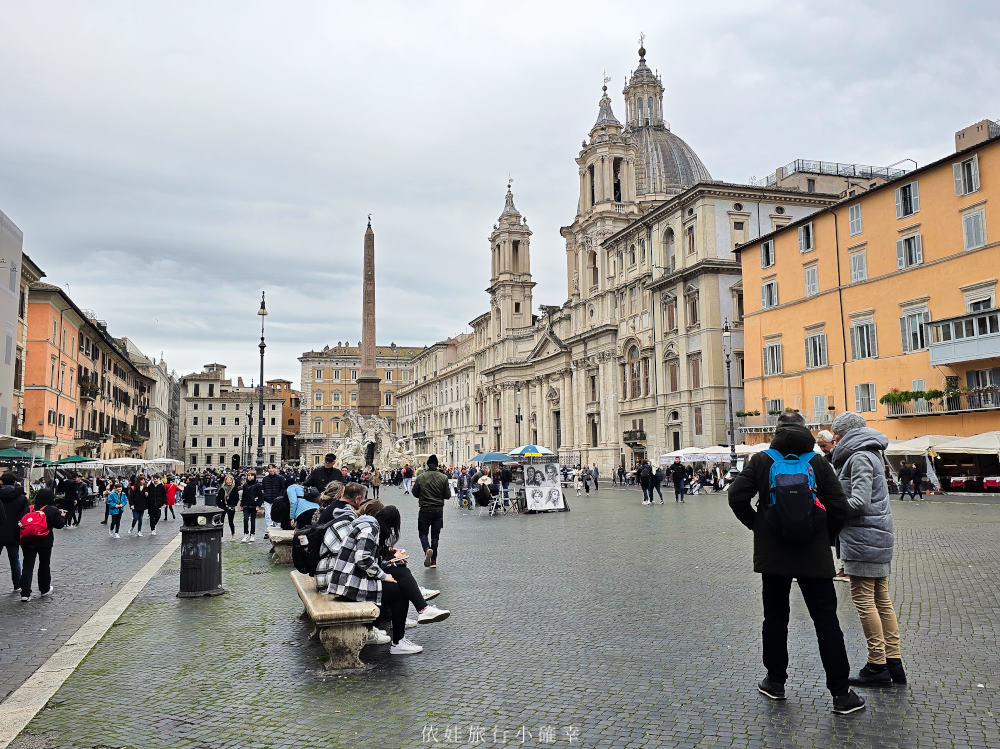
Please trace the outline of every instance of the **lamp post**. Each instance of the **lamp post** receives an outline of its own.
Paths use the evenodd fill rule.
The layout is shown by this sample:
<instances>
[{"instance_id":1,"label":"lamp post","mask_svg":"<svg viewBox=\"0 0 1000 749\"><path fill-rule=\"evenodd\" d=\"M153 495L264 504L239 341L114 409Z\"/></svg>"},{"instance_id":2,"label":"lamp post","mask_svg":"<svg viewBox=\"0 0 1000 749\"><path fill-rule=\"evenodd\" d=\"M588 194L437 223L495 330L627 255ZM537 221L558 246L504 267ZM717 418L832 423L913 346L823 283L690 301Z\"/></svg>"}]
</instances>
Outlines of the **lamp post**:
<instances>
[{"instance_id":1,"label":"lamp post","mask_svg":"<svg viewBox=\"0 0 1000 749\"><path fill-rule=\"evenodd\" d=\"M263 441L264 397L264 355L266 346L264 335L264 319L268 314L263 290L260 307L257 313L261 318L261 336L259 345L260 355L260 377L258 385L259 390L258 411L256 466L259 475L262 475L264 462Z\"/></svg>"},{"instance_id":2,"label":"lamp post","mask_svg":"<svg viewBox=\"0 0 1000 749\"><path fill-rule=\"evenodd\" d=\"M735 445L735 429L732 392L731 373L732 335L731 327L727 318L724 322L722 333L726 372L726 384L728 403L729 441L731 465L731 470L735 472L737 465L737 457Z\"/></svg>"},{"instance_id":3,"label":"lamp post","mask_svg":"<svg viewBox=\"0 0 1000 749\"><path fill-rule=\"evenodd\" d=\"M517 442L518 446L522 446L521 435L521 424L522 420L520 398L520 394L521 388L519 382L516 387L517 399L517 410L515 420L517 431Z\"/></svg>"}]
</instances>

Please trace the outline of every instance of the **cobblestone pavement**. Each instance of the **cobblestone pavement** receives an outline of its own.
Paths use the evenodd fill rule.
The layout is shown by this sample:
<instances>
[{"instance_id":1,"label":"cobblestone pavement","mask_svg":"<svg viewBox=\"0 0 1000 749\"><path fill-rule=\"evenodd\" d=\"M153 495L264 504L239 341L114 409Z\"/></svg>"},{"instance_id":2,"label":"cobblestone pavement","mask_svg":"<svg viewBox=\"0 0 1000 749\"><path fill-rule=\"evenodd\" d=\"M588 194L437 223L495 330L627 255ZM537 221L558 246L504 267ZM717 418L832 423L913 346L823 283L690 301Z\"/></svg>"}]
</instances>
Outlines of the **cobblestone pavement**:
<instances>
[{"instance_id":1,"label":"cobblestone pavement","mask_svg":"<svg viewBox=\"0 0 1000 749\"><path fill-rule=\"evenodd\" d=\"M271 568L262 545L225 544L225 597L193 600L175 598L179 561L174 556L12 747L375 747L469 746L684 747L998 747L1000 507L970 504L894 503L899 538L891 588L900 617L909 686L867 693L868 711L850 716L833 716L809 618L797 592L792 596L789 701L773 704L755 691L761 674L759 578L751 573L751 535L734 520L722 495L694 497L683 505L642 507L635 492L603 490L587 499L570 497L570 513L489 518L447 509L439 570L414 569L418 580L444 591L435 603L453 610L450 620L409 631L425 649L420 655L391 657L385 647L365 650L366 671L326 675L321 647L307 640L307 626L295 618L301 608L285 568ZM865 663L864 640L845 586L839 586L841 619L854 669ZM418 558L413 499L387 488L382 499L400 504L404 520L403 544Z\"/></svg>"},{"instance_id":2,"label":"cobblestone pavement","mask_svg":"<svg viewBox=\"0 0 1000 749\"><path fill-rule=\"evenodd\" d=\"M109 539L107 526L100 524L104 508L85 509L80 529L57 530L51 562L53 597L43 599L38 597L36 566L32 601L25 603L9 591L9 568L5 554L0 562L4 584L0 608L0 700L4 699L27 679L40 666L176 534L181 519L158 523L158 536L152 538L146 529L143 538L124 538L124 531L132 520L128 512L123 520L123 539Z\"/></svg>"}]
</instances>

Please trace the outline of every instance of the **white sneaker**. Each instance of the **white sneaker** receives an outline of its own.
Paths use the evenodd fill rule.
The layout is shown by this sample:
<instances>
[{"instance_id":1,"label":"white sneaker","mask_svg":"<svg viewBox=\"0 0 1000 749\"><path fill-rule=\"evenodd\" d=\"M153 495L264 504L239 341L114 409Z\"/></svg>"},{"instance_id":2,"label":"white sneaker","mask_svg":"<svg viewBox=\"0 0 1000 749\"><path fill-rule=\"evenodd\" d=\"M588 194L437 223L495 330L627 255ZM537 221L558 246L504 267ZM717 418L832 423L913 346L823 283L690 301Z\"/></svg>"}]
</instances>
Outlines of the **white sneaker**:
<instances>
[{"instance_id":1,"label":"white sneaker","mask_svg":"<svg viewBox=\"0 0 1000 749\"><path fill-rule=\"evenodd\" d=\"M405 623L405 628L408 629L418 626L419 622L416 619L408 617Z\"/></svg>"},{"instance_id":2,"label":"white sneaker","mask_svg":"<svg viewBox=\"0 0 1000 749\"><path fill-rule=\"evenodd\" d=\"M30 596L24 596L22 595L20 599L22 602L26 602L30 601Z\"/></svg>"},{"instance_id":3,"label":"white sneaker","mask_svg":"<svg viewBox=\"0 0 1000 749\"><path fill-rule=\"evenodd\" d=\"M120 534L116 532L114 535L114 538L119 539L121 538Z\"/></svg>"},{"instance_id":4,"label":"white sneaker","mask_svg":"<svg viewBox=\"0 0 1000 749\"><path fill-rule=\"evenodd\" d=\"M130 536L132 536L134 532L134 528L130 528L127 535Z\"/></svg>"},{"instance_id":5,"label":"white sneaker","mask_svg":"<svg viewBox=\"0 0 1000 749\"><path fill-rule=\"evenodd\" d=\"M156 536L157 534L158 533L154 530L153 529L150 533L151 536Z\"/></svg>"},{"instance_id":6,"label":"white sneaker","mask_svg":"<svg viewBox=\"0 0 1000 749\"><path fill-rule=\"evenodd\" d=\"M368 633L365 645L382 645L391 643L391 639L385 631L374 626Z\"/></svg>"},{"instance_id":7,"label":"white sneaker","mask_svg":"<svg viewBox=\"0 0 1000 749\"><path fill-rule=\"evenodd\" d=\"M255 541L255 535L251 534L249 537L247 542L250 543L256 542Z\"/></svg>"},{"instance_id":8,"label":"white sneaker","mask_svg":"<svg viewBox=\"0 0 1000 749\"><path fill-rule=\"evenodd\" d=\"M425 601L429 601L440 595L440 590L431 589L420 586L420 592Z\"/></svg>"},{"instance_id":9,"label":"white sneaker","mask_svg":"<svg viewBox=\"0 0 1000 749\"><path fill-rule=\"evenodd\" d=\"M442 621L450 616L450 611L438 608L432 605L428 605L422 612L419 612L417 620L421 624Z\"/></svg>"},{"instance_id":10,"label":"white sneaker","mask_svg":"<svg viewBox=\"0 0 1000 749\"><path fill-rule=\"evenodd\" d=\"M48 597L52 595L54 587L50 585L49 589L45 592L40 594L40 597L45 598L43 597Z\"/></svg>"},{"instance_id":11,"label":"white sneaker","mask_svg":"<svg viewBox=\"0 0 1000 749\"><path fill-rule=\"evenodd\" d=\"M143 537L143 534L140 530L137 534L138 537Z\"/></svg>"},{"instance_id":12,"label":"white sneaker","mask_svg":"<svg viewBox=\"0 0 1000 749\"><path fill-rule=\"evenodd\" d=\"M249 536L245 533L240 540L239 542L242 543L247 543L248 541Z\"/></svg>"},{"instance_id":13,"label":"white sneaker","mask_svg":"<svg viewBox=\"0 0 1000 749\"><path fill-rule=\"evenodd\" d=\"M422 652L423 648L404 637L397 643L391 645L390 650L390 654L397 655L410 654L414 654Z\"/></svg>"},{"instance_id":14,"label":"white sneaker","mask_svg":"<svg viewBox=\"0 0 1000 749\"><path fill-rule=\"evenodd\" d=\"M109 528L108 534L109 532L109 537L113 537L114 536L114 532L113 530Z\"/></svg>"}]
</instances>

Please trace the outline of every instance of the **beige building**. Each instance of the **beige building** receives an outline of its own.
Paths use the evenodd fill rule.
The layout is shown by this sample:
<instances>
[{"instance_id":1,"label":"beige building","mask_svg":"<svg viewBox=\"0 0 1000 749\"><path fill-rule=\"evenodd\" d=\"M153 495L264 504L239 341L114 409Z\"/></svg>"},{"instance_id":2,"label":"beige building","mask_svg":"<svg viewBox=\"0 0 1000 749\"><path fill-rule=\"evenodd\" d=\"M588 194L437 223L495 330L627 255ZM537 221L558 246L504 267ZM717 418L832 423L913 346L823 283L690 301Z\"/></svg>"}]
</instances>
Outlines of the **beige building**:
<instances>
[{"instance_id":1,"label":"beige building","mask_svg":"<svg viewBox=\"0 0 1000 749\"><path fill-rule=\"evenodd\" d=\"M673 133L664 117L662 82L647 66L642 48L639 63L625 87L625 124L616 118L605 86L596 121L576 158L580 192L574 221L560 230L565 242L567 297L562 305L533 307L530 244L532 234L508 189L503 209L489 237L491 263L490 310L472 320L471 440L474 450L508 450L531 441L557 451L563 464L597 463L602 471L684 446L728 443L728 412L722 329L727 320L733 327L731 364L734 410L742 409L742 287L734 247L833 203L846 190L864 190L893 176L892 170L798 159L755 186L714 181L689 144ZM432 367L401 394L405 416L400 432L412 437L416 452L443 452L442 391L451 369L434 375ZM424 358L443 357L450 349L447 341L428 349Z\"/></svg>"},{"instance_id":2,"label":"beige building","mask_svg":"<svg viewBox=\"0 0 1000 749\"><path fill-rule=\"evenodd\" d=\"M162 357L157 363L144 355L141 351L130 339L124 337L119 339L131 361L140 372L153 380L152 392L149 397L147 416L149 427L149 437L145 446L145 459L152 459L168 457L171 411L170 407L171 389L175 381Z\"/></svg>"},{"instance_id":3,"label":"beige building","mask_svg":"<svg viewBox=\"0 0 1000 749\"><path fill-rule=\"evenodd\" d=\"M183 459L186 469L195 470L218 468L232 469L241 466L256 464L259 403L259 388L245 385L240 377L235 385L227 378L225 364L205 364L203 372L185 375L180 381L180 431ZM283 397L264 387L263 460L265 464L282 462L281 446Z\"/></svg>"},{"instance_id":4,"label":"beige building","mask_svg":"<svg viewBox=\"0 0 1000 749\"><path fill-rule=\"evenodd\" d=\"M475 363L474 355L475 340L472 334L461 334L425 348L412 359L412 381L397 391L398 436L408 438L410 447L415 454L436 454L443 465L464 465L482 449L481 441L477 436L477 426L473 419L472 398Z\"/></svg>"},{"instance_id":5,"label":"beige building","mask_svg":"<svg viewBox=\"0 0 1000 749\"><path fill-rule=\"evenodd\" d=\"M338 341L336 346L303 353L299 358L301 365L301 388L299 432L297 437L300 463L306 466L319 464L324 454L337 451L347 429L345 414L349 411L358 409L358 377L361 371L361 347ZM391 429L397 429L396 389L410 383L410 366L412 358L422 350L418 347L401 347L393 343L388 346L376 346L376 362L380 383L381 416L386 419Z\"/></svg>"}]
</instances>

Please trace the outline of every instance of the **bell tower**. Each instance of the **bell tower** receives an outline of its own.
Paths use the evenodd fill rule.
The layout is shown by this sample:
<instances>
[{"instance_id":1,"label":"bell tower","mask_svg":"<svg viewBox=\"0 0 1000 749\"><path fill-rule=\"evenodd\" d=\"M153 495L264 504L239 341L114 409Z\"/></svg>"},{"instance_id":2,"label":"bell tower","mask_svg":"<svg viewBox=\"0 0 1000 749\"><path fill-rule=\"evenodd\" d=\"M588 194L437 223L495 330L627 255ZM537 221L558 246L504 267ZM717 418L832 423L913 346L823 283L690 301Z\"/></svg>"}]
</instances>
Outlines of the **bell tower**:
<instances>
[{"instance_id":1,"label":"bell tower","mask_svg":"<svg viewBox=\"0 0 1000 749\"><path fill-rule=\"evenodd\" d=\"M532 289L535 284L531 279L530 262L530 237L532 233L525 220L514 206L511 182L508 182L504 208L489 238L492 259L490 285L487 290L491 297L491 308L493 315L493 334L498 338L511 328L529 327L532 322Z\"/></svg>"}]
</instances>

